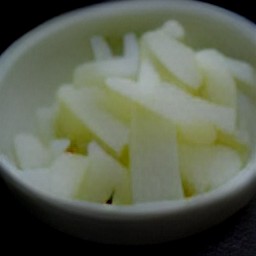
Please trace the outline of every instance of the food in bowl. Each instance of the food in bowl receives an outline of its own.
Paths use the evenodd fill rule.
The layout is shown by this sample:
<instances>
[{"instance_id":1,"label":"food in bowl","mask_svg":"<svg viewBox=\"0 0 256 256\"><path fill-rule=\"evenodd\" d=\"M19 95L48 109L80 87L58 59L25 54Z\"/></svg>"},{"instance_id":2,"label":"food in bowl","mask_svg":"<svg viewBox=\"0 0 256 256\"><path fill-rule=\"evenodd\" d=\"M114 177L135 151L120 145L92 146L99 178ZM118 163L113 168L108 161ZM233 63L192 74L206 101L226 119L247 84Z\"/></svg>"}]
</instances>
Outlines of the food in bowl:
<instances>
[{"instance_id":1,"label":"food in bowl","mask_svg":"<svg viewBox=\"0 0 256 256\"><path fill-rule=\"evenodd\" d=\"M73 81L69 84L60 85L56 93L56 100L51 107L39 108L36 115L38 123L38 134L33 134L25 131L14 137L14 148L16 159L17 171L22 179L45 192L58 197L119 205L123 205L166 200L178 200L192 197L211 191L224 184L238 173L246 164L251 151L249 124L248 116L244 112L255 108L248 92L253 91L256 84L255 68L247 62L227 56L216 49L203 48L195 49L186 42L186 31L178 20L168 20L162 26L139 35L132 32L124 34L122 38L113 39L102 35L91 36L92 59L78 66L74 71Z\"/></svg>"}]
</instances>

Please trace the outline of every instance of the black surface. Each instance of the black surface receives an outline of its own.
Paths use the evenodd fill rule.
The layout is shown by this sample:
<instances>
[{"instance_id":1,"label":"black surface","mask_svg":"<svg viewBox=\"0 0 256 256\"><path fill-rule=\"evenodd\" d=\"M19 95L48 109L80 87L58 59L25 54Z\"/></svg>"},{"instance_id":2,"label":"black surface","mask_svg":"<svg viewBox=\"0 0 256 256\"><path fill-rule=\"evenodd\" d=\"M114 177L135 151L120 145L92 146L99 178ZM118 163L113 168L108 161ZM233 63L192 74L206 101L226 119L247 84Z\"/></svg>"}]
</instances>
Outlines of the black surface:
<instances>
[{"instance_id":1,"label":"black surface","mask_svg":"<svg viewBox=\"0 0 256 256\"><path fill-rule=\"evenodd\" d=\"M76 253L88 254L98 252L107 253L113 251L117 251L121 254L128 252L129 249L144 250L150 249L153 253L153 249L157 249L159 254L161 249L167 249L166 253L171 255L212 256L232 255L233 256L252 256L256 255L256 197L243 209L226 221L221 224L202 233L188 238L177 241L155 245L141 246L109 246L81 240L55 230L40 221L28 212L10 192L7 188L4 182L0 179L0 221L1 243L1 255L9 255L13 252L24 253L33 253L34 256L40 253L52 254L57 249L58 254L65 252L69 255L76 255ZM0 53L4 50L15 40L28 31L50 18L67 11L87 5L93 4L97 1L66 1L64 0L60 2L34 1L12 1L5 3L1 1L0 29L1 33L0 42ZM256 20L253 2L241 1L205 1L221 6L239 14L255 22ZM2 253L6 248L7 252Z\"/></svg>"}]
</instances>

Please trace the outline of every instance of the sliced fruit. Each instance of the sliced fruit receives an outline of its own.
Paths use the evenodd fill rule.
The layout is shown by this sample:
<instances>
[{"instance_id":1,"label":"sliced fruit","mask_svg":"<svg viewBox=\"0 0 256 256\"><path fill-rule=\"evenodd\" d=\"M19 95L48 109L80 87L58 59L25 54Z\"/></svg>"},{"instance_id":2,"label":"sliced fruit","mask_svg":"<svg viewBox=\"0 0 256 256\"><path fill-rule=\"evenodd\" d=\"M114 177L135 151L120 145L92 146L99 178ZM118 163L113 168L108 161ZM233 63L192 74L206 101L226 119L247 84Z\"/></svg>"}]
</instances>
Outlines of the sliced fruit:
<instances>
[{"instance_id":1,"label":"sliced fruit","mask_svg":"<svg viewBox=\"0 0 256 256\"><path fill-rule=\"evenodd\" d=\"M236 111L232 108L218 105L189 94L175 86L162 84L162 86L158 86L155 90L150 93L146 90L142 90L137 84L130 80L114 78L107 80L107 86L114 91L124 97L162 115L175 123L179 126L189 127L191 125L199 124L205 127L209 127L211 125L229 133L233 133L235 131L236 123Z\"/></svg>"},{"instance_id":2,"label":"sliced fruit","mask_svg":"<svg viewBox=\"0 0 256 256\"><path fill-rule=\"evenodd\" d=\"M166 33L159 33L154 31L143 34L142 39L142 47L146 47L149 52L162 64L163 68L167 70L179 80L190 88L195 89L199 88L201 84L201 75L195 58L195 54L193 50L184 44L167 35Z\"/></svg>"},{"instance_id":3,"label":"sliced fruit","mask_svg":"<svg viewBox=\"0 0 256 256\"><path fill-rule=\"evenodd\" d=\"M228 68L225 58L222 54L215 50L209 49L200 51L196 54L197 60L201 69L202 69L204 76L204 81L203 96L207 99L217 104L218 104L235 108L237 107L237 90L235 81Z\"/></svg>"},{"instance_id":4,"label":"sliced fruit","mask_svg":"<svg viewBox=\"0 0 256 256\"><path fill-rule=\"evenodd\" d=\"M255 88L256 82L256 72L252 65L246 62L228 57L226 57L226 61L229 69L231 73L236 80L237 82L238 88L254 99L255 101L256 97L256 92Z\"/></svg>"},{"instance_id":5,"label":"sliced fruit","mask_svg":"<svg viewBox=\"0 0 256 256\"><path fill-rule=\"evenodd\" d=\"M205 124L199 123L194 123L187 126L183 125L179 126L177 130L177 133L178 141L182 143L188 143L205 145L209 145L215 143L217 136L218 133L214 126L209 122L210 123L203 123Z\"/></svg>"},{"instance_id":6,"label":"sliced fruit","mask_svg":"<svg viewBox=\"0 0 256 256\"><path fill-rule=\"evenodd\" d=\"M133 111L131 129L131 134L130 151L132 184L133 198L134 203L154 201L162 200L179 199L183 197L183 193L179 169L176 140L176 127L171 121L140 107L135 107Z\"/></svg>"},{"instance_id":7,"label":"sliced fruit","mask_svg":"<svg viewBox=\"0 0 256 256\"><path fill-rule=\"evenodd\" d=\"M256 74L254 68L248 63L244 61L235 59L234 58L226 57L226 60L228 67L234 78L246 85L255 87L256 79Z\"/></svg>"},{"instance_id":8,"label":"sliced fruit","mask_svg":"<svg viewBox=\"0 0 256 256\"><path fill-rule=\"evenodd\" d=\"M92 51L93 51L94 59L98 61L110 59L113 57L111 49L104 37L99 35L94 35L96 36L91 37L91 39L90 39Z\"/></svg>"},{"instance_id":9,"label":"sliced fruit","mask_svg":"<svg viewBox=\"0 0 256 256\"><path fill-rule=\"evenodd\" d=\"M131 203L131 198L130 179L129 174L127 169L122 166L122 165L109 155L96 144L92 142L89 146L88 152L89 164L88 170L85 175L76 197L83 200L91 201L95 202L106 203L110 199L112 200L112 204L127 204Z\"/></svg>"},{"instance_id":10,"label":"sliced fruit","mask_svg":"<svg viewBox=\"0 0 256 256\"><path fill-rule=\"evenodd\" d=\"M185 35L185 31L183 27L180 23L175 20L167 20L169 21L165 22L159 30L162 31L168 35L176 39L183 39Z\"/></svg>"},{"instance_id":11,"label":"sliced fruit","mask_svg":"<svg viewBox=\"0 0 256 256\"><path fill-rule=\"evenodd\" d=\"M58 196L64 198L73 198L77 193L79 187L87 171L88 165L88 160L86 156L75 154L68 153L64 153L55 160L50 168L50 186L51 184L50 190L53 195Z\"/></svg>"},{"instance_id":12,"label":"sliced fruit","mask_svg":"<svg viewBox=\"0 0 256 256\"><path fill-rule=\"evenodd\" d=\"M179 156L180 168L185 192L186 196L191 196L202 193L210 191L222 185L236 175L242 167L242 163L238 153L234 150L228 147L221 145L205 146L201 146L189 145L184 144L179 146Z\"/></svg>"},{"instance_id":13,"label":"sliced fruit","mask_svg":"<svg viewBox=\"0 0 256 256\"><path fill-rule=\"evenodd\" d=\"M23 169L20 173L20 177L26 182L36 189L39 189L41 192L48 193L52 196L56 196L62 198L73 198L76 193L85 173L87 169L88 164L87 157L83 156L77 154L63 153L55 159L49 167L45 168Z\"/></svg>"},{"instance_id":14,"label":"sliced fruit","mask_svg":"<svg viewBox=\"0 0 256 256\"><path fill-rule=\"evenodd\" d=\"M15 137L14 142L14 146L15 154L17 162L19 168L23 169L27 169L42 168L47 166L50 162L51 157L48 149L35 135L31 134L20 133Z\"/></svg>"},{"instance_id":15,"label":"sliced fruit","mask_svg":"<svg viewBox=\"0 0 256 256\"><path fill-rule=\"evenodd\" d=\"M109 151L113 153L116 156L120 156L125 146L128 142L128 128L120 121L108 112L102 108L98 102L101 96L101 92L94 88L84 88L77 90L70 86L63 86L58 92L58 99L60 106L56 119L56 129L59 136L65 137L69 138L74 145L85 152L87 144L93 139L95 139Z\"/></svg>"},{"instance_id":16,"label":"sliced fruit","mask_svg":"<svg viewBox=\"0 0 256 256\"><path fill-rule=\"evenodd\" d=\"M145 92L147 92L151 93L151 89L153 89L160 84L161 84L161 79L152 62L150 59L145 57L141 61L138 74L138 83L140 87L144 88Z\"/></svg>"},{"instance_id":17,"label":"sliced fruit","mask_svg":"<svg viewBox=\"0 0 256 256\"><path fill-rule=\"evenodd\" d=\"M107 47L106 42L102 42L103 39L96 38L98 42L93 41L94 45L93 47L94 49L96 60L84 63L76 68L74 74L73 79L74 85L78 87L85 86L104 86L106 78L114 76L119 77L136 78L139 61L139 51L137 39L134 33L128 33L124 35L124 47L123 56L116 56L110 57L108 53ZM96 53L95 51L99 51L101 53ZM106 56L96 56L98 55L104 55ZM102 47L104 49L97 49Z\"/></svg>"},{"instance_id":18,"label":"sliced fruit","mask_svg":"<svg viewBox=\"0 0 256 256\"><path fill-rule=\"evenodd\" d=\"M255 106L248 96L256 97L256 74L254 69L249 63L231 58L214 49L205 49L196 51L184 43L185 31L179 22L170 19L160 27L145 33L138 39L134 33L128 33L120 37L96 35L91 38L91 47L93 59L77 67L74 73L72 84L61 86L57 92L56 104L48 108L40 108L37 112L38 138L32 134L19 134L15 139L15 152L22 179L36 188L61 198L72 198L94 202L117 205L167 200L177 200L207 192L219 187L236 175L248 161L249 155L255 148L256 141Z\"/></svg>"}]
</instances>

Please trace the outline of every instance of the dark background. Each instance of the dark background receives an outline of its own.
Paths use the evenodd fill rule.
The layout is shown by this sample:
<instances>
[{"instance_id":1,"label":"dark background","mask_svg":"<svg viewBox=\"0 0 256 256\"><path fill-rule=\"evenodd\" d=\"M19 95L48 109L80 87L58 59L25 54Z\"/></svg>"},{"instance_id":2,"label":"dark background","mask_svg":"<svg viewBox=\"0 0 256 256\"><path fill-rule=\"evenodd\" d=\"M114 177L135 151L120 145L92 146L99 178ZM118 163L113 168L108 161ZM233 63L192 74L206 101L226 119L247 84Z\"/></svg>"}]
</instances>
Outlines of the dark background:
<instances>
[{"instance_id":1,"label":"dark background","mask_svg":"<svg viewBox=\"0 0 256 256\"><path fill-rule=\"evenodd\" d=\"M206 256L221 256L225 255L240 256L256 256L256 197L243 209L223 223L200 234L184 239L177 241L155 245L141 246L116 246L104 245L81 240L60 232L43 223L29 213L9 191L3 181L0 178L0 232L1 236L0 241L1 255L9 255L13 253L33 253L34 256L40 253L55 253L62 254L63 252L69 255L85 254L89 254L97 252L106 253L117 252L121 254L128 252L129 249L144 250L150 249L150 251L157 250L157 253L161 253L161 249L168 249L164 252L173 255ZM74 0L57 2L57 1L21 1L0 2L0 53L4 51L8 46L25 33L32 29L43 22L55 16L71 10L89 5L107 1L82 1ZM256 22L256 15L253 1L220 1L205 1L228 9Z\"/></svg>"}]
</instances>

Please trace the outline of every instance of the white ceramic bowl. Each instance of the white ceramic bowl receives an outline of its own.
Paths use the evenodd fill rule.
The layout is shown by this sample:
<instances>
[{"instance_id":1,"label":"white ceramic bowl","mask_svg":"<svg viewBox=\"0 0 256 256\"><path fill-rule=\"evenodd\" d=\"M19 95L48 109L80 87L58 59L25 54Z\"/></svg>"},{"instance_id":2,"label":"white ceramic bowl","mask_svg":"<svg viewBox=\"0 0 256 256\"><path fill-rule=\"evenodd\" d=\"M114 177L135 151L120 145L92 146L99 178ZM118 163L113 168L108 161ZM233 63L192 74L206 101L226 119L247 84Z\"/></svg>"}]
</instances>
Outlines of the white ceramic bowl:
<instances>
[{"instance_id":1,"label":"white ceramic bowl","mask_svg":"<svg viewBox=\"0 0 256 256\"><path fill-rule=\"evenodd\" d=\"M89 36L96 33L107 34L121 34L128 31L135 31L140 32L158 26L164 21L171 18L179 20L185 27L188 33L189 43L194 47L216 47L228 55L246 60L256 66L256 30L254 25L243 18L237 15L216 7L198 2L188 1L122 1L100 5L71 12L56 18L40 26L24 36L10 47L0 58L0 154L4 154L12 158L11 146L14 135L21 131L29 131L34 129L31 117L37 107L51 103L56 89L62 83L71 81L73 68L89 57L88 50L88 40ZM229 182L216 190L184 201L170 201L124 206L101 205L96 203L82 202L52 198L27 186L20 180L11 164L2 157L0 169L2 177L13 191L44 220L55 227L69 233L86 239L108 243L152 243L175 239L190 235L199 232L224 220L248 203L255 193L256 189L256 159L254 153L245 169Z\"/></svg>"}]
</instances>

